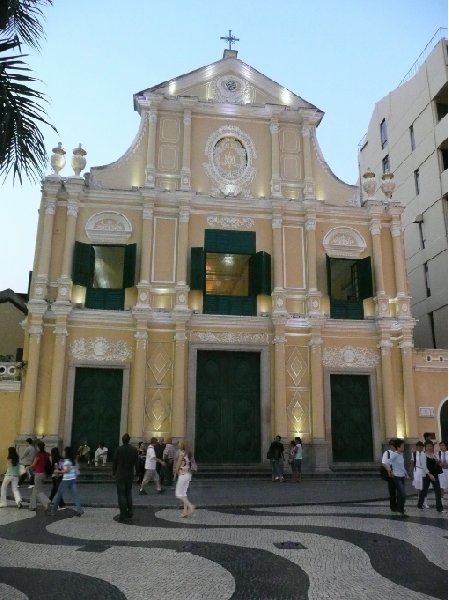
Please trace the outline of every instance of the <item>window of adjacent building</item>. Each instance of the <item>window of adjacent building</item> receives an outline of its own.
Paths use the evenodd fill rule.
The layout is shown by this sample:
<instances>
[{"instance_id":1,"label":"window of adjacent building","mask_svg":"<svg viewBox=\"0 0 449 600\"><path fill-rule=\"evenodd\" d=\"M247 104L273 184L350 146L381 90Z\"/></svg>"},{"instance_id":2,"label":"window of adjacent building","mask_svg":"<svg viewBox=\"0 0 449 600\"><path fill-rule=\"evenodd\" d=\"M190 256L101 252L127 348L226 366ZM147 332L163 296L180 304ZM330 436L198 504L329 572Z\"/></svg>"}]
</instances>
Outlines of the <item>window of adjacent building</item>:
<instances>
[{"instance_id":1,"label":"window of adjacent building","mask_svg":"<svg viewBox=\"0 0 449 600\"><path fill-rule=\"evenodd\" d=\"M124 306L125 288L134 287L136 252L136 244L126 245L100 245L75 242L73 261L72 278L74 284L86 287L85 307L89 308L113 310L123 310Z\"/></svg>"},{"instance_id":2,"label":"window of adjacent building","mask_svg":"<svg viewBox=\"0 0 449 600\"><path fill-rule=\"evenodd\" d=\"M203 310L204 314L257 315L257 298L258 294L271 295L271 256L265 252L256 252L256 243L255 232L247 232L216 230L205 230L204 247L191 248L191 265L190 288L194 290L200 290L203 294Z\"/></svg>"},{"instance_id":3,"label":"window of adjacent building","mask_svg":"<svg viewBox=\"0 0 449 600\"><path fill-rule=\"evenodd\" d=\"M414 128L413 123L409 128L410 140L411 145L411 149L412 151L415 150L416 146Z\"/></svg>"},{"instance_id":4,"label":"window of adjacent building","mask_svg":"<svg viewBox=\"0 0 449 600\"><path fill-rule=\"evenodd\" d=\"M429 275L429 271L428 262L425 262L423 266L424 266L424 271L426 290L426 296L429 297L431 296L430 281Z\"/></svg>"},{"instance_id":5,"label":"window of adjacent building","mask_svg":"<svg viewBox=\"0 0 449 600\"><path fill-rule=\"evenodd\" d=\"M363 259L345 259L326 256L328 292L330 300L330 310L331 318L348 319L364 319L363 304L363 300L373 296L373 291L371 261L370 257Z\"/></svg>"},{"instance_id":6,"label":"window of adjacent building","mask_svg":"<svg viewBox=\"0 0 449 600\"><path fill-rule=\"evenodd\" d=\"M448 148L447 139L446 141L442 143L438 150L439 154L440 168L441 172L443 172L447 170L448 166Z\"/></svg>"},{"instance_id":7,"label":"window of adjacent building","mask_svg":"<svg viewBox=\"0 0 449 600\"><path fill-rule=\"evenodd\" d=\"M382 170L384 174L388 172L390 172L390 162L389 155L386 155L382 160Z\"/></svg>"},{"instance_id":8,"label":"window of adjacent building","mask_svg":"<svg viewBox=\"0 0 449 600\"><path fill-rule=\"evenodd\" d=\"M425 247L425 243L424 224L422 218L419 222L418 220L418 225L420 241L421 249L424 249Z\"/></svg>"},{"instance_id":9,"label":"window of adjacent building","mask_svg":"<svg viewBox=\"0 0 449 600\"><path fill-rule=\"evenodd\" d=\"M446 237L448 234L448 197L446 194L442 199L442 208L444 224L445 225Z\"/></svg>"},{"instance_id":10,"label":"window of adjacent building","mask_svg":"<svg viewBox=\"0 0 449 600\"><path fill-rule=\"evenodd\" d=\"M435 323L434 312L430 312L429 314L428 312L429 321L430 325L431 333L433 348L437 348L436 342Z\"/></svg>"},{"instance_id":11,"label":"window of adjacent building","mask_svg":"<svg viewBox=\"0 0 449 600\"><path fill-rule=\"evenodd\" d=\"M434 98L436 115L438 122L446 116L448 112L448 93L447 82Z\"/></svg>"},{"instance_id":12,"label":"window of adjacent building","mask_svg":"<svg viewBox=\"0 0 449 600\"><path fill-rule=\"evenodd\" d=\"M419 195L420 191L419 176L419 169L418 169L414 171L414 175L415 191L416 195Z\"/></svg>"},{"instance_id":13,"label":"window of adjacent building","mask_svg":"<svg viewBox=\"0 0 449 600\"><path fill-rule=\"evenodd\" d=\"M384 148L387 143L388 139L387 132L387 124L385 118L381 121L380 128L381 147Z\"/></svg>"}]
</instances>

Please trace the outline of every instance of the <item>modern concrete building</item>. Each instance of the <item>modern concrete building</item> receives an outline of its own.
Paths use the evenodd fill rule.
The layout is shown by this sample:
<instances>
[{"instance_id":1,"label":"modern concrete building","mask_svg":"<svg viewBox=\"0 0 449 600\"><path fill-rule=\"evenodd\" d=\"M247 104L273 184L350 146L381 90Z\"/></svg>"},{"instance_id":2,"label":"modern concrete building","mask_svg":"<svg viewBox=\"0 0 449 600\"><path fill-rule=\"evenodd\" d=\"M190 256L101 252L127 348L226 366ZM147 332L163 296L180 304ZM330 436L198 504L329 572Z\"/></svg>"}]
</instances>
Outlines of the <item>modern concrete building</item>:
<instances>
[{"instance_id":1,"label":"modern concrete building","mask_svg":"<svg viewBox=\"0 0 449 600\"><path fill-rule=\"evenodd\" d=\"M367 133L360 144L359 161L361 175L370 169L379 176L388 171L394 174L396 188L392 198L404 207L402 218L409 291L412 300L412 314L416 321L414 342L417 347L428 348L447 348L448 321L447 316L448 291L447 248L447 213L448 121L447 112L448 54L447 29L438 31L410 71L398 87L376 103Z\"/></svg>"},{"instance_id":2,"label":"modern concrete building","mask_svg":"<svg viewBox=\"0 0 449 600\"><path fill-rule=\"evenodd\" d=\"M52 160L55 173L44 179L25 339L23 386L17 398L18 426L0 425L1 440L14 435L19 446L29 434L44 437L49 444L78 444L86 438L93 447L101 438L112 452L126 430L135 441L153 436L192 440L198 462L210 464L262 464L272 437L278 433L286 441L300 434L306 446L305 465L312 470L375 464L387 439L400 434L412 445L423 431L445 431L440 414L446 395L447 352L419 354L413 351L413 320L406 285L400 204L369 199L360 207L358 188L341 182L330 170L317 143L316 131L324 112L237 58L237 51L225 50L222 60L134 94L134 106L140 117L139 130L129 149L113 164L92 168L84 178L79 175L86 162L80 147L73 156L74 176L60 176L65 150L56 147Z\"/></svg>"}]
</instances>

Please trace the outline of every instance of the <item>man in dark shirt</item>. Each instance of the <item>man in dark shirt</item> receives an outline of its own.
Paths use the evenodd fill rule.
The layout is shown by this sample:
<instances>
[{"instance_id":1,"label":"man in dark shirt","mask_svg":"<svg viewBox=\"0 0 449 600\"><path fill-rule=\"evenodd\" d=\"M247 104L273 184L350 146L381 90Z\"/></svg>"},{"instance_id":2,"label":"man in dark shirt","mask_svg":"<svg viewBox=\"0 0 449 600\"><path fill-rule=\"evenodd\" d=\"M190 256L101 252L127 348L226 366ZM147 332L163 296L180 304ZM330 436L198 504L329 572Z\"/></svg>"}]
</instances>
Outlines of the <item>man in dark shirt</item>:
<instances>
[{"instance_id":1,"label":"man in dark shirt","mask_svg":"<svg viewBox=\"0 0 449 600\"><path fill-rule=\"evenodd\" d=\"M284 480L283 473L284 445L281 442L281 436L276 436L274 441L271 444L266 457L270 460L272 468L272 481L282 482Z\"/></svg>"},{"instance_id":2,"label":"man in dark shirt","mask_svg":"<svg viewBox=\"0 0 449 600\"><path fill-rule=\"evenodd\" d=\"M112 472L116 479L117 493L120 515L118 519L121 522L130 522L133 516L132 488L134 473L138 474L139 470L137 449L129 444L130 437L127 433L122 436L123 445L118 448L113 459Z\"/></svg>"}]
</instances>

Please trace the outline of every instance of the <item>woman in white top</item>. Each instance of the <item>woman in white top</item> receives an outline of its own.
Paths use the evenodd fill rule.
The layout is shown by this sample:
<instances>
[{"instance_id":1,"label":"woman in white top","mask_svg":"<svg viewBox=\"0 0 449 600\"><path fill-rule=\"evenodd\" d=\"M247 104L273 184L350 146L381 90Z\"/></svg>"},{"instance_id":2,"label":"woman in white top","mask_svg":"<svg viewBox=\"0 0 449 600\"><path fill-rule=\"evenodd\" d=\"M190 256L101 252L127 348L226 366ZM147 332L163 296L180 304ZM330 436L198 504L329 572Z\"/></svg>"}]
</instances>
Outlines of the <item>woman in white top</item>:
<instances>
[{"instance_id":1,"label":"woman in white top","mask_svg":"<svg viewBox=\"0 0 449 600\"><path fill-rule=\"evenodd\" d=\"M180 516L183 518L190 516L193 512L195 508L193 504L188 499L187 492L192 476L191 472L192 458L193 460L192 453L186 441L182 441L180 445L178 458L175 469L175 475L177 478L175 496L183 502L183 511Z\"/></svg>"}]
</instances>

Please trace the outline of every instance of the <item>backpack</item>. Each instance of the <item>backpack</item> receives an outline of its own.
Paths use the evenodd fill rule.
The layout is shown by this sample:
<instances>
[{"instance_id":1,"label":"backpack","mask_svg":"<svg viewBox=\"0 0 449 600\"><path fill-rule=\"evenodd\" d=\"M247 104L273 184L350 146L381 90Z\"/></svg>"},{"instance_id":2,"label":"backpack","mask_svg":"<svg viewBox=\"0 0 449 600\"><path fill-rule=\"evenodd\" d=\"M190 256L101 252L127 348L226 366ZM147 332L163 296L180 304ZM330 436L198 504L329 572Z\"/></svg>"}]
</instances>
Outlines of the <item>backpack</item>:
<instances>
[{"instance_id":1,"label":"backpack","mask_svg":"<svg viewBox=\"0 0 449 600\"><path fill-rule=\"evenodd\" d=\"M54 471L53 466L51 462L50 456L47 452L46 454L45 471L45 473L47 477L51 477Z\"/></svg>"},{"instance_id":2,"label":"backpack","mask_svg":"<svg viewBox=\"0 0 449 600\"><path fill-rule=\"evenodd\" d=\"M381 464L380 467L380 476L382 480L386 481L390 481L391 479L388 473L388 472L383 464ZM390 458L390 451L387 451L388 454L388 458Z\"/></svg>"}]
</instances>

